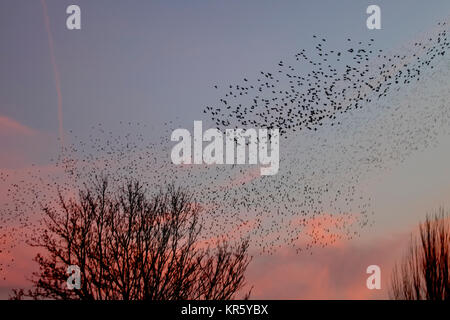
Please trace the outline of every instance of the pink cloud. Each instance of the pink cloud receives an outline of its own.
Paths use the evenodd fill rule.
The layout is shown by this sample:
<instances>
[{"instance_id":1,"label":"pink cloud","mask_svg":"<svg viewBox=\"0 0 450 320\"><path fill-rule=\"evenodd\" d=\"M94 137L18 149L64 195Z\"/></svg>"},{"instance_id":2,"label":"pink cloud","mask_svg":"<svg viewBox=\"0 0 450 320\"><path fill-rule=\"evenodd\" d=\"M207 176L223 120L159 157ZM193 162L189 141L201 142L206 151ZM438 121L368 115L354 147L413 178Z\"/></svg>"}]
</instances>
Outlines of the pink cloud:
<instances>
[{"instance_id":1,"label":"pink cloud","mask_svg":"<svg viewBox=\"0 0 450 320\"><path fill-rule=\"evenodd\" d=\"M3 135L15 135L32 136L36 134L36 131L8 117L0 115L0 134Z\"/></svg>"},{"instance_id":2,"label":"pink cloud","mask_svg":"<svg viewBox=\"0 0 450 320\"><path fill-rule=\"evenodd\" d=\"M47 161L51 153L55 151L58 144L56 138L49 135L49 134L36 130L18 122L15 120L0 114L0 144L1 148L0 155L0 168L18 168L31 165L33 163Z\"/></svg>"},{"instance_id":3,"label":"pink cloud","mask_svg":"<svg viewBox=\"0 0 450 320\"><path fill-rule=\"evenodd\" d=\"M231 180L224 184L222 187L227 188L237 187L243 185L261 177L260 169L258 166L257 168L253 168L247 169L242 172L231 178Z\"/></svg>"},{"instance_id":4,"label":"pink cloud","mask_svg":"<svg viewBox=\"0 0 450 320\"><path fill-rule=\"evenodd\" d=\"M342 242L339 247L328 247L298 254L293 249L285 248L279 250L271 256L256 256L249 267L247 278L249 285L253 285L252 298L257 299L388 299L388 287L391 271L394 264L405 250L409 236L409 231L392 236L374 239L369 243ZM374 264L381 267L381 279L382 285L381 290L369 290L366 286L366 281L369 276L366 272L367 267Z\"/></svg>"}]
</instances>

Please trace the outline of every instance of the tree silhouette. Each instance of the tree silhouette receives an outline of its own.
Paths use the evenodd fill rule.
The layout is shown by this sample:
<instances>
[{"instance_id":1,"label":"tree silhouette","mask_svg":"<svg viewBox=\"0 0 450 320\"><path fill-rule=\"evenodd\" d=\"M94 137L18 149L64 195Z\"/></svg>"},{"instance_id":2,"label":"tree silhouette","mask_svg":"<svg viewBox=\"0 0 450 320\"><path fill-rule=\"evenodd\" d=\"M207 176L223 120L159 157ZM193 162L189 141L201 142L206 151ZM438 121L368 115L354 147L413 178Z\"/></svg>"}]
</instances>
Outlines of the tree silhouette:
<instances>
[{"instance_id":1,"label":"tree silhouette","mask_svg":"<svg viewBox=\"0 0 450 320\"><path fill-rule=\"evenodd\" d=\"M449 251L450 247L450 232L449 215L444 213L444 209L440 209L434 216L427 216L425 222L419 225L419 237L411 237L408 253L399 264L395 266L392 274L389 294L392 299L411 300L450 300L450 280L449 273L450 255Z\"/></svg>"},{"instance_id":2,"label":"tree silhouette","mask_svg":"<svg viewBox=\"0 0 450 320\"><path fill-rule=\"evenodd\" d=\"M103 299L144 300L209 299L233 299L239 290L245 286L244 273L250 261L248 254L248 240L243 240L235 247L224 241L217 242L214 246L199 245L199 238L201 227L199 220L200 206L194 202L192 194L170 185L152 197L148 197L143 184L137 181L128 181L121 187L112 190L106 178L97 179L91 188L85 187L79 194L79 198L66 200L59 192L59 205L54 208L48 207L44 208L45 215L43 232L31 244L45 249L45 253L37 255L34 260L39 264L39 271L32 275L33 288L26 292L22 289L14 290L13 300L25 297L39 299ZM77 265L81 272L81 288L70 290L67 286L67 268L71 265Z\"/></svg>"}]
</instances>

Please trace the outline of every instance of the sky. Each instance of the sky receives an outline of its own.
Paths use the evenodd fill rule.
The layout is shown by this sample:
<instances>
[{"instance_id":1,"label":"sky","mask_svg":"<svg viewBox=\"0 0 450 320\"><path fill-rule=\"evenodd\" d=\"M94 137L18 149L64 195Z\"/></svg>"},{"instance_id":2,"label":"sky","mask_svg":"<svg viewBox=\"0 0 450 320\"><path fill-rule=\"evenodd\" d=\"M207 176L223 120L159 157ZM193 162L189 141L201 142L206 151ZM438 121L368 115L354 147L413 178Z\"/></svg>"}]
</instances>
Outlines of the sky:
<instances>
[{"instance_id":1,"label":"sky","mask_svg":"<svg viewBox=\"0 0 450 320\"><path fill-rule=\"evenodd\" d=\"M190 127L194 121L203 118L203 108L219 99L212 86L236 82L293 55L300 49L314 47L310 37L315 34L326 37L331 45L339 46L347 37L359 40L375 39L379 48L389 50L400 46L450 16L450 2L446 0L359 1L345 0L294 1L238 0L221 1L191 0L149 1L99 0L95 1L35 0L2 0L0 8L0 169L20 175L34 164L46 169L59 149L59 125L63 129L65 141L70 142L75 136L86 137L98 123L106 130L121 132L120 122L139 122L147 124L149 141L163 132L167 121L176 121L179 126ZM248 283L253 286L253 298L344 299L386 298L389 270L405 248L409 234L427 213L441 206L450 207L450 150L450 136L442 135L433 146L421 150L387 170L367 177L364 193L371 194L374 225L357 240L343 240L330 247L314 250L313 254L296 254L285 248L280 248L274 256L256 256L248 271ZM10 288L27 284L25 278L32 268L30 248L16 248L17 264L5 280L0 279L0 298L6 297ZM366 267L372 263L382 267L382 290L366 289ZM380 5L382 12L382 30L368 30L366 26L366 7L371 4ZM82 30L67 30L65 10L72 3L81 7ZM47 17L44 13L42 2L46 4ZM49 23L49 31L44 24L47 18Z\"/></svg>"}]
</instances>

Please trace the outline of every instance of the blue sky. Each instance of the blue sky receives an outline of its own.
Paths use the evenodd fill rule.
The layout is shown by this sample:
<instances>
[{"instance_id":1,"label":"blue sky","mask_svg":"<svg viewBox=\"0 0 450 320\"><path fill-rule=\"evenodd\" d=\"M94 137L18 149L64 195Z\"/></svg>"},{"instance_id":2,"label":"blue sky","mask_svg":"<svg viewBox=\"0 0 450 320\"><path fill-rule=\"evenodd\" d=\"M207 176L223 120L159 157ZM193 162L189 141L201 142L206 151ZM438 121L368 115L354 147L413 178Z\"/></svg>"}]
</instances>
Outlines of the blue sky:
<instances>
[{"instance_id":1,"label":"blue sky","mask_svg":"<svg viewBox=\"0 0 450 320\"><path fill-rule=\"evenodd\" d=\"M98 121L113 127L118 120L143 120L152 125L177 116L191 120L198 116L205 105L218 99L211 87L215 83L236 82L244 76L255 75L263 68L272 67L277 60L292 56L298 49L310 47L312 34L322 35L338 43L347 37L364 40L374 36L379 46L389 48L432 26L450 11L449 1L376 1L382 8L382 31L369 31L365 25L365 9L371 1L276 1L204 1L76 1L82 11L82 31L68 31L65 26L65 8L73 2L47 0L50 21L55 47L55 55L61 78L65 127L82 131ZM40 1L6 1L0 3L0 40L2 44L0 78L0 113L31 127L51 132L57 130L55 89L46 34Z\"/></svg>"}]
</instances>

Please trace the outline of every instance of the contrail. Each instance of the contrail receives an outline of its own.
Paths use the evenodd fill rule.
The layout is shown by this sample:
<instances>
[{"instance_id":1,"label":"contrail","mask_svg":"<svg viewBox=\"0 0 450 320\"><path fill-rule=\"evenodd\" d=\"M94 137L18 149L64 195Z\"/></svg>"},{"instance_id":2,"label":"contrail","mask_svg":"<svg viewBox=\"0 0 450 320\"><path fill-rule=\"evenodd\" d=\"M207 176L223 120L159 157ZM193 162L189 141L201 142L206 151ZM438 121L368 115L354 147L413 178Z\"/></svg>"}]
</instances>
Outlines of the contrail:
<instances>
[{"instance_id":1,"label":"contrail","mask_svg":"<svg viewBox=\"0 0 450 320\"><path fill-rule=\"evenodd\" d=\"M49 48L51 61L53 69L53 74L57 93L58 107L59 136L62 148L64 145L64 138L63 121L62 102L62 98L60 81L59 72L57 66L54 50L53 38L51 33L50 24L47 8L46 0L41 0L43 10L44 20L46 28L48 39Z\"/></svg>"}]
</instances>

